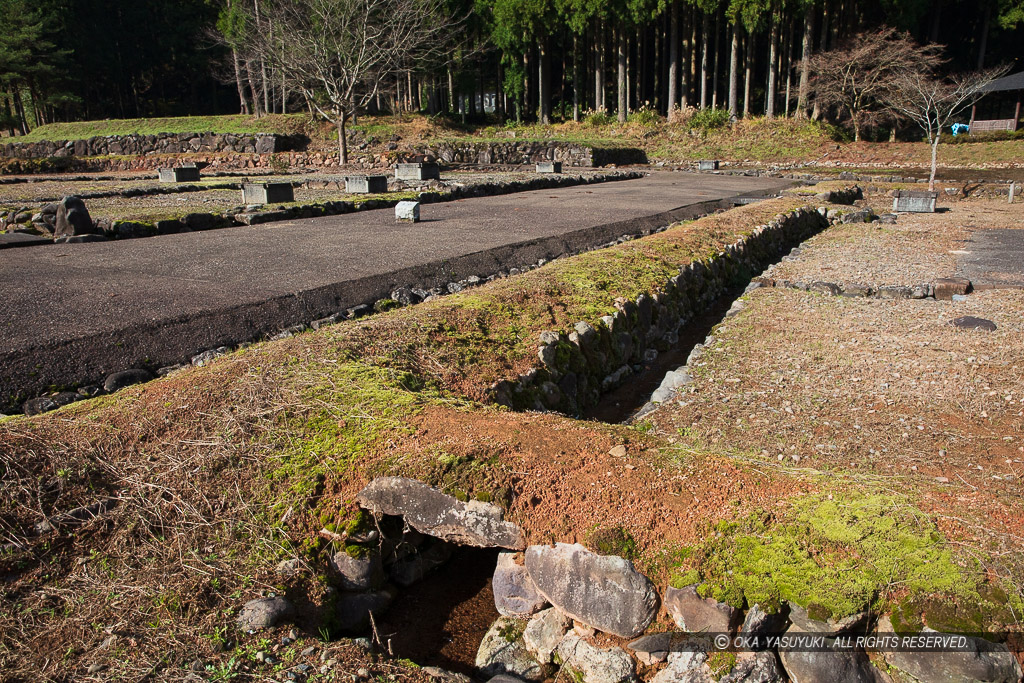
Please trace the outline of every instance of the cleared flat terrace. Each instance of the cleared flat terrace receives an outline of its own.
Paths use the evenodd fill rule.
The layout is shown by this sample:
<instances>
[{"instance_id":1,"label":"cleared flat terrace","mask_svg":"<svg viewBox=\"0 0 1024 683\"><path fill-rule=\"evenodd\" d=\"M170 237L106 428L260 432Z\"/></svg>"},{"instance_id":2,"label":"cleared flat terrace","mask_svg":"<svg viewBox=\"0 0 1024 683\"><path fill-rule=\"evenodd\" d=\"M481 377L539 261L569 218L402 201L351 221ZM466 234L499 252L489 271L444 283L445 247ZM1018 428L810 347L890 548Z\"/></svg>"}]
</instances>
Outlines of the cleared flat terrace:
<instances>
[{"instance_id":1,"label":"cleared flat terrace","mask_svg":"<svg viewBox=\"0 0 1024 683\"><path fill-rule=\"evenodd\" d=\"M779 190L792 183L775 179L657 172L646 178L424 205L420 224L397 224L392 208L321 218L112 242L56 245L0 250L0 408L19 392L38 393L51 385L98 381L106 374L127 368L179 362L206 348L242 342L388 295L394 287L418 284L427 288L472 275L485 276L504 268L521 266L573 250L592 247L640 229L656 227L701 213L700 203Z\"/></svg>"}]
</instances>

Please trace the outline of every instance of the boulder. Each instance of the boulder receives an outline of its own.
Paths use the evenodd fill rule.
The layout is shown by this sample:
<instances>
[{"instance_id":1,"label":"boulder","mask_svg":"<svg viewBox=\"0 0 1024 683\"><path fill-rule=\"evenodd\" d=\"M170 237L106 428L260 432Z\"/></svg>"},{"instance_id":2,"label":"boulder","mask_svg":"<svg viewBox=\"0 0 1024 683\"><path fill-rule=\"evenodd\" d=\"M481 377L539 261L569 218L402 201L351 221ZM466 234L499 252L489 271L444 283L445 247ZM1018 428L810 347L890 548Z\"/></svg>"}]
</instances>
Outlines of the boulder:
<instances>
[{"instance_id":1,"label":"boulder","mask_svg":"<svg viewBox=\"0 0 1024 683\"><path fill-rule=\"evenodd\" d=\"M666 608L679 628L692 633L704 632L709 633L731 633L739 624L741 615L738 610L724 603L718 602L711 598L702 598L697 594L695 585L679 589L670 587L665 591L664 602Z\"/></svg>"},{"instance_id":2,"label":"boulder","mask_svg":"<svg viewBox=\"0 0 1024 683\"><path fill-rule=\"evenodd\" d=\"M737 660L731 671L719 679L719 683L780 683L785 680L785 675L776 654L771 651L763 651L754 653L744 652L736 653Z\"/></svg>"},{"instance_id":3,"label":"boulder","mask_svg":"<svg viewBox=\"0 0 1024 683\"><path fill-rule=\"evenodd\" d=\"M524 618L533 615L546 605L546 601L536 588L525 566L516 562L516 552L503 552L499 554L492 582L492 589L497 610L503 616Z\"/></svg>"},{"instance_id":4,"label":"boulder","mask_svg":"<svg viewBox=\"0 0 1024 683\"><path fill-rule=\"evenodd\" d=\"M941 278L937 279L932 283L933 287L934 297L937 300L944 300L948 301L952 300L953 295L967 295L972 289L972 284L969 279L960 277L954 277L950 278Z\"/></svg>"},{"instance_id":5,"label":"boulder","mask_svg":"<svg viewBox=\"0 0 1024 683\"><path fill-rule=\"evenodd\" d=\"M652 683L708 683L712 680L705 665L708 659L708 653L700 649L693 649L673 652L668 655L668 664L652 679Z\"/></svg>"},{"instance_id":6,"label":"boulder","mask_svg":"<svg viewBox=\"0 0 1024 683\"><path fill-rule=\"evenodd\" d=\"M238 616L237 621L239 628L244 631L252 631L272 627L292 617L294 613L294 607L291 602L284 598L278 597L268 597L251 600L244 605Z\"/></svg>"},{"instance_id":7,"label":"boulder","mask_svg":"<svg viewBox=\"0 0 1024 683\"><path fill-rule=\"evenodd\" d=\"M666 661L672 645L673 634L668 631L643 636L635 641L628 643L627 647L633 651L639 661L647 666Z\"/></svg>"},{"instance_id":8,"label":"boulder","mask_svg":"<svg viewBox=\"0 0 1024 683\"><path fill-rule=\"evenodd\" d=\"M531 546L526 553L526 565L530 575L541 594L553 605L575 619L602 631L626 638L632 638L641 634L652 621L657 611L658 597L655 588L647 578L636 570L631 562L620 557L598 555L577 544L559 544L552 546Z\"/></svg>"},{"instance_id":9,"label":"boulder","mask_svg":"<svg viewBox=\"0 0 1024 683\"><path fill-rule=\"evenodd\" d=\"M523 641L524 621L501 616L492 625L482 640L475 659L475 666L483 677L493 677L501 675L507 675L528 681L541 681L545 679L544 667L530 655Z\"/></svg>"},{"instance_id":10,"label":"boulder","mask_svg":"<svg viewBox=\"0 0 1024 683\"><path fill-rule=\"evenodd\" d=\"M60 406L52 397L46 396L27 400L21 407L25 415L33 416L54 410Z\"/></svg>"},{"instance_id":11,"label":"boulder","mask_svg":"<svg viewBox=\"0 0 1024 683\"><path fill-rule=\"evenodd\" d=\"M909 675L921 683L957 682L1016 683L1021 680L1022 670L1016 659L1005 645L970 636L964 636L968 646L962 651L924 652L902 651L885 652L883 656L890 666ZM878 634L882 636L894 634L891 624L887 616L879 619ZM931 629L924 628L924 633L937 633Z\"/></svg>"},{"instance_id":12,"label":"boulder","mask_svg":"<svg viewBox=\"0 0 1024 683\"><path fill-rule=\"evenodd\" d=\"M355 556L344 550L334 553L330 560L331 567L337 574L340 587L345 590L357 591L378 589L384 582L384 575L379 550L364 550L363 552Z\"/></svg>"},{"instance_id":13,"label":"boulder","mask_svg":"<svg viewBox=\"0 0 1024 683\"><path fill-rule=\"evenodd\" d=\"M858 629L863 630L867 623L868 617L868 612L860 612L837 620L831 618L821 621L810 617L806 609L794 603L789 603L789 620L801 630L806 632L831 636L849 633Z\"/></svg>"},{"instance_id":14,"label":"boulder","mask_svg":"<svg viewBox=\"0 0 1024 683\"><path fill-rule=\"evenodd\" d=\"M153 375L147 371L142 369L130 369L124 371L118 372L107 376L104 382L103 387L106 392L113 392L132 385L145 382L152 379Z\"/></svg>"},{"instance_id":15,"label":"boulder","mask_svg":"<svg viewBox=\"0 0 1024 683\"><path fill-rule=\"evenodd\" d=\"M839 650L803 651L795 649L780 649L779 653L785 672L792 683L818 683L825 680L831 683L880 683L884 680L880 671L873 666L864 651L848 649ZM802 635L808 632L794 625L786 631L786 636Z\"/></svg>"},{"instance_id":16,"label":"boulder","mask_svg":"<svg viewBox=\"0 0 1024 683\"><path fill-rule=\"evenodd\" d=\"M398 477L383 477L374 480L357 495L357 502L363 507L378 514L402 516L408 524L420 532L455 543L480 547L496 547L517 550L524 549L525 543L522 532L516 525L503 521L503 513L500 507L478 501L462 502L416 480Z\"/></svg>"},{"instance_id":17,"label":"boulder","mask_svg":"<svg viewBox=\"0 0 1024 683\"><path fill-rule=\"evenodd\" d=\"M769 613L756 603L748 609L739 632L745 636L761 638L783 632L788 626L788 615L781 610L773 613Z\"/></svg>"},{"instance_id":18,"label":"boulder","mask_svg":"<svg viewBox=\"0 0 1024 683\"><path fill-rule=\"evenodd\" d=\"M986 331L994 331L998 328L993 321L986 319L973 316L962 316L953 320L951 324L955 327L963 329L974 329Z\"/></svg>"},{"instance_id":19,"label":"boulder","mask_svg":"<svg viewBox=\"0 0 1024 683\"><path fill-rule=\"evenodd\" d=\"M54 239L70 237L76 235L93 234L95 230L92 220L83 201L79 197L70 196L63 198L57 206L54 227Z\"/></svg>"},{"instance_id":20,"label":"boulder","mask_svg":"<svg viewBox=\"0 0 1024 683\"><path fill-rule=\"evenodd\" d=\"M572 626L572 620L555 608L550 608L535 615L528 623L523 633L523 638L526 648L542 663L550 663L554 652L562 639Z\"/></svg>"},{"instance_id":21,"label":"boulder","mask_svg":"<svg viewBox=\"0 0 1024 683\"><path fill-rule=\"evenodd\" d=\"M635 669L633 661L627 653L620 647L601 649L574 634L564 637L557 649L557 653L563 662L582 676L582 683L620 683L635 679Z\"/></svg>"},{"instance_id":22,"label":"boulder","mask_svg":"<svg viewBox=\"0 0 1024 683\"><path fill-rule=\"evenodd\" d=\"M333 626L346 633L360 633L368 631L371 625L370 618L371 613L377 618L389 609L396 596L396 592L392 589L386 589L380 591L356 593L341 593L335 599L333 605Z\"/></svg>"}]
</instances>

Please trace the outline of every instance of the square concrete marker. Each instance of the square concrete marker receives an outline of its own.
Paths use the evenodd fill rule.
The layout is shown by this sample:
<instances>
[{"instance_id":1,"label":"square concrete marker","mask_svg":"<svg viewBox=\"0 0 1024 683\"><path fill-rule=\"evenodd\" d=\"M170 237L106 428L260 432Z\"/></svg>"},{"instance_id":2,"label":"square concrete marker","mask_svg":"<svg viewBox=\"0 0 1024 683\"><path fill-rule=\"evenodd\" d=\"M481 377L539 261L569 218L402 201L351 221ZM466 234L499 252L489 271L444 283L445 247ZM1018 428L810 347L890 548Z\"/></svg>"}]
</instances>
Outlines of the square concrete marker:
<instances>
[{"instance_id":1,"label":"square concrete marker","mask_svg":"<svg viewBox=\"0 0 1024 683\"><path fill-rule=\"evenodd\" d=\"M346 188L346 192L353 193L383 193L387 191L387 177L382 175L373 175L369 176L348 176L345 178Z\"/></svg>"},{"instance_id":2,"label":"square concrete marker","mask_svg":"<svg viewBox=\"0 0 1024 683\"><path fill-rule=\"evenodd\" d=\"M937 192L929 191L900 190L895 195L893 205L893 212L935 212L935 205L938 194Z\"/></svg>"},{"instance_id":3,"label":"square concrete marker","mask_svg":"<svg viewBox=\"0 0 1024 683\"><path fill-rule=\"evenodd\" d=\"M562 163L555 161L545 161L536 163L536 173L553 173L558 174L562 173Z\"/></svg>"},{"instance_id":4,"label":"square concrete marker","mask_svg":"<svg viewBox=\"0 0 1024 683\"><path fill-rule=\"evenodd\" d=\"M439 180L440 178L439 166L435 163L398 163L395 169L395 178L401 180L428 180L432 179Z\"/></svg>"},{"instance_id":5,"label":"square concrete marker","mask_svg":"<svg viewBox=\"0 0 1024 683\"><path fill-rule=\"evenodd\" d=\"M292 183L265 183L261 184L245 183L242 188L242 202L247 205L256 204L286 203L294 201L294 193Z\"/></svg>"},{"instance_id":6,"label":"square concrete marker","mask_svg":"<svg viewBox=\"0 0 1024 683\"><path fill-rule=\"evenodd\" d=\"M698 170L703 171L710 171L719 170L719 160L698 160Z\"/></svg>"},{"instance_id":7,"label":"square concrete marker","mask_svg":"<svg viewBox=\"0 0 1024 683\"><path fill-rule=\"evenodd\" d=\"M411 201L401 201L396 205L395 210L396 220L402 222L419 222L420 218L420 206L419 202Z\"/></svg>"},{"instance_id":8,"label":"square concrete marker","mask_svg":"<svg viewBox=\"0 0 1024 683\"><path fill-rule=\"evenodd\" d=\"M200 172L197 166L183 166L172 168L163 168L159 169L159 181L163 183L182 182L195 182L200 180Z\"/></svg>"},{"instance_id":9,"label":"square concrete marker","mask_svg":"<svg viewBox=\"0 0 1024 683\"><path fill-rule=\"evenodd\" d=\"M934 298L937 300L944 300L949 301L953 300L954 295L962 296L967 294L971 291L972 285L970 279L959 277L952 278L941 278L934 281L933 286Z\"/></svg>"}]
</instances>

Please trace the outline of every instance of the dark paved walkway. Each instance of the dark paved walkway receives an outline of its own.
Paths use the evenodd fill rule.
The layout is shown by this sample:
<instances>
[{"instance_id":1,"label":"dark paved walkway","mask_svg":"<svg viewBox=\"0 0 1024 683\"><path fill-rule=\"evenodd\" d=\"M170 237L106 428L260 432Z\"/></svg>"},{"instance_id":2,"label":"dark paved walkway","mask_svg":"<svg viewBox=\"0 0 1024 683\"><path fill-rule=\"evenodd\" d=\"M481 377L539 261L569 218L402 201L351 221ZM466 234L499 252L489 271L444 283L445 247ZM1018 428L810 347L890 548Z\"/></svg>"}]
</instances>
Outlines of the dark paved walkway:
<instances>
[{"instance_id":1,"label":"dark paved walkway","mask_svg":"<svg viewBox=\"0 0 1024 683\"><path fill-rule=\"evenodd\" d=\"M644 227L653 227L692 216L692 204L744 194L778 190L790 182L770 179L663 172L641 179L424 205L420 224L395 224L393 209L329 217L122 241L0 250L0 409L20 390L37 393L50 384L97 381L110 372L141 365L146 359L157 365L178 362L206 348L239 342L386 296L394 287L418 283L428 287L473 274L481 276L576 249L593 246Z\"/></svg>"},{"instance_id":2,"label":"dark paved walkway","mask_svg":"<svg viewBox=\"0 0 1024 683\"><path fill-rule=\"evenodd\" d=\"M1024 229L982 229L974 232L969 243L963 249L968 252L958 257L957 273L971 280L975 287L1024 287Z\"/></svg>"}]
</instances>

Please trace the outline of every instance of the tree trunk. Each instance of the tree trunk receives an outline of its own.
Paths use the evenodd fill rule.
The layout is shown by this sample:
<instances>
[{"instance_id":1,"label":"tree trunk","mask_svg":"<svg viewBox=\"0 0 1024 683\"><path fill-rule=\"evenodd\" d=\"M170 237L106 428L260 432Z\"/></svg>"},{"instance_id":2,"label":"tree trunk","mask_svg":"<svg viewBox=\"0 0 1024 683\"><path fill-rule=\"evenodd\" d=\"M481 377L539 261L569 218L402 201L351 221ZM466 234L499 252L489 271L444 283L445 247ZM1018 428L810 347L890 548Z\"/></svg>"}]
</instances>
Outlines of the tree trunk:
<instances>
[{"instance_id":1,"label":"tree trunk","mask_svg":"<svg viewBox=\"0 0 1024 683\"><path fill-rule=\"evenodd\" d=\"M453 74L451 68L447 68L448 100L449 98L448 106L448 110L451 114L455 112L456 104L454 82Z\"/></svg>"},{"instance_id":2,"label":"tree trunk","mask_svg":"<svg viewBox=\"0 0 1024 683\"><path fill-rule=\"evenodd\" d=\"M617 119L620 123L624 123L627 118L626 62L626 41L624 32L621 28L616 31L617 53L617 98L618 102Z\"/></svg>"},{"instance_id":3,"label":"tree trunk","mask_svg":"<svg viewBox=\"0 0 1024 683\"><path fill-rule=\"evenodd\" d=\"M626 59L625 64L626 112L627 119L632 107L634 90L633 89L634 82L632 76L632 69L633 65L632 54L632 41L627 37L624 38Z\"/></svg>"},{"instance_id":4,"label":"tree trunk","mask_svg":"<svg viewBox=\"0 0 1024 683\"><path fill-rule=\"evenodd\" d=\"M594 46L594 111L600 111L604 108L603 97L604 74L603 53L604 34L600 22L595 19Z\"/></svg>"},{"instance_id":5,"label":"tree trunk","mask_svg":"<svg viewBox=\"0 0 1024 683\"><path fill-rule=\"evenodd\" d=\"M253 113L257 118L261 117L262 111L255 81L254 72L250 60L246 60L245 63L246 73L250 91Z\"/></svg>"},{"instance_id":6,"label":"tree trunk","mask_svg":"<svg viewBox=\"0 0 1024 683\"><path fill-rule=\"evenodd\" d=\"M579 70L579 42L578 35L574 34L573 38L572 69L573 105L573 122L579 122L580 118L580 94L581 84Z\"/></svg>"},{"instance_id":7,"label":"tree trunk","mask_svg":"<svg viewBox=\"0 0 1024 683\"><path fill-rule=\"evenodd\" d=\"M691 52L691 37L686 24L682 28L682 32L684 36L682 50L681 62L680 97L679 99L680 107L685 109L689 104L690 86L692 82L690 76Z\"/></svg>"},{"instance_id":8,"label":"tree trunk","mask_svg":"<svg viewBox=\"0 0 1024 683\"><path fill-rule=\"evenodd\" d=\"M778 23L773 12L771 20L770 43L768 65L768 80L766 98L766 108L765 117L769 119L773 118L775 113L776 85L776 66L778 51Z\"/></svg>"},{"instance_id":9,"label":"tree trunk","mask_svg":"<svg viewBox=\"0 0 1024 683\"><path fill-rule=\"evenodd\" d=\"M720 29L720 14L716 11L714 29L715 33L714 40L714 52L712 72L712 91L711 104L712 108L718 108L719 82L719 71L720 43L721 30Z\"/></svg>"},{"instance_id":10,"label":"tree trunk","mask_svg":"<svg viewBox=\"0 0 1024 683\"><path fill-rule=\"evenodd\" d=\"M342 114L336 123L339 136L339 157L341 165L346 165L348 162L348 152L346 131L347 115Z\"/></svg>"},{"instance_id":11,"label":"tree trunk","mask_svg":"<svg viewBox=\"0 0 1024 683\"><path fill-rule=\"evenodd\" d=\"M990 2L985 2L982 21L981 32L979 43L976 69L981 71L984 67L987 48L988 36L990 28L991 10L991 6Z\"/></svg>"},{"instance_id":12,"label":"tree trunk","mask_svg":"<svg viewBox=\"0 0 1024 683\"><path fill-rule=\"evenodd\" d=\"M504 79L503 68L500 56L497 65L497 83L495 93L495 112L499 121L505 121L505 108L503 83Z\"/></svg>"},{"instance_id":13,"label":"tree trunk","mask_svg":"<svg viewBox=\"0 0 1024 683\"><path fill-rule=\"evenodd\" d=\"M702 53L700 71L700 108L705 109L708 104L707 80L710 22L708 15L703 12L702 25Z\"/></svg>"},{"instance_id":14,"label":"tree trunk","mask_svg":"<svg viewBox=\"0 0 1024 683\"><path fill-rule=\"evenodd\" d=\"M814 7L810 6L805 13L801 50L800 73L798 91L797 109L796 114L797 118L804 118L807 114L807 104L809 84L809 62L813 49L812 37L813 29Z\"/></svg>"},{"instance_id":15,"label":"tree trunk","mask_svg":"<svg viewBox=\"0 0 1024 683\"><path fill-rule=\"evenodd\" d=\"M746 40L745 60L743 116L748 117L750 109L750 102L751 88L753 76L753 56L755 41L755 34L748 32Z\"/></svg>"},{"instance_id":16,"label":"tree trunk","mask_svg":"<svg viewBox=\"0 0 1024 683\"><path fill-rule=\"evenodd\" d=\"M236 85L240 103L240 114L247 115L250 113L242 78L240 59L237 51L232 47L232 54L234 70Z\"/></svg>"},{"instance_id":17,"label":"tree trunk","mask_svg":"<svg viewBox=\"0 0 1024 683\"><path fill-rule=\"evenodd\" d=\"M729 98L728 102L729 112L732 117L736 117L738 110L738 70L739 48L739 19L738 16L732 26L732 39L730 57Z\"/></svg>"},{"instance_id":18,"label":"tree trunk","mask_svg":"<svg viewBox=\"0 0 1024 683\"><path fill-rule=\"evenodd\" d=\"M269 113L270 111L269 82L267 76L267 72L264 60L260 58L261 82L263 101L263 111Z\"/></svg>"},{"instance_id":19,"label":"tree trunk","mask_svg":"<svg viewBox=\"0 0 1024 683\"><path fill-rule=\"evenodd\" d=\"M550 59L547 47L547 36L541 38L538 44L538 51L539 55L538 64L538 89L539 111L540 122L545 125L551 124L551 105L550 82Z\"/></svg>"},{"instance_id":20,"label":"tree trunk","mask_svg":"<svg viewBox=\"0 0 1024 683\"><path fill-rule=\"evenodd\" d=\"M679 4L676 0L670 7L669 56L667 103L667 115L670 121L677 106L677 84L679 77Z\"/></svg>"},{"instance_id":21,"label":"tree trunk","mask_svg":"<svg viewBox=\"0 0 1024 683\"><path fill-rule=\"evenodd\" d=\"M785 82L785 100L784 111L787 118L789 118L791 93L792 68L793 26L790 21L787 26L787 31L784 43L784 54L780 58L780 63L784 61L786 77Z\"/></svg>"},{"instance_id":22,"label":"tree trunk","mask_svg":"<svg viewBox=\"0 0 1024 683\"><path fill-rule=\"evenodd\" d=\"M931 162L929 180L929 191L935 192L935 184L937 165L937 149L941 138L940 137L941 129L935 135L932 141L931 148Z\"/></svg>"},{"instance_id":23,"label":"tree trunk","mask_svg":"<svg viewBox=\"0 0 1024 683\"><path fill-rule=\"evenodd\" d=\"M829 21L829 0L822 0L822 15L817 52L822 52L827 51L827 44ZM822 114L820 104L816 98L812 108L812 120L819 120Z\"/></svg>"},{"instance_id":24,"label":"tree trunk","mask_svg":"<svg viewBox=\"0 0 1024 683\"><path fill-rule=\"evenodd\" d=\"M930 26L928 38L928 42L933 43L938 42L942 10L942 2L940 0L935 3L932 9Z\"/></svg>"}]
</instances>

